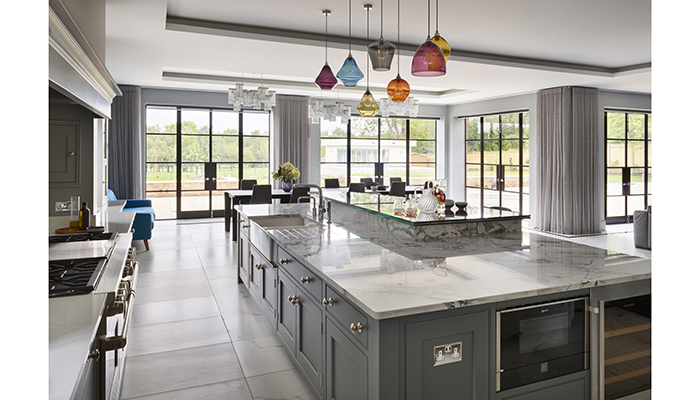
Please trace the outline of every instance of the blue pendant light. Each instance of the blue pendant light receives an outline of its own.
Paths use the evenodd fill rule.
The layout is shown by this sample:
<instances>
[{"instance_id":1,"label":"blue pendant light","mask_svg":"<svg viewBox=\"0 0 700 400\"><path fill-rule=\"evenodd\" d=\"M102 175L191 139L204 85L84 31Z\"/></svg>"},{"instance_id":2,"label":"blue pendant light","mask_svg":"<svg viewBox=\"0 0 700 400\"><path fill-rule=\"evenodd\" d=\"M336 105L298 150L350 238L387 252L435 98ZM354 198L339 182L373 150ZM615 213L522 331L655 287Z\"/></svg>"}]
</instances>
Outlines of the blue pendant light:
<instances>
[{"instance_id":1,"label":"blue pendant light","mask_svg":"<svg viewBox=\"0 0 700 400\"><path fill-rule=\"evenodd\" d=\"M351 0L349 0L349 54L341 68L335 76L347 87L355 87L361 79L365 76L359 68L352 55L351 50Z\"/></svg>"}]
</instances>

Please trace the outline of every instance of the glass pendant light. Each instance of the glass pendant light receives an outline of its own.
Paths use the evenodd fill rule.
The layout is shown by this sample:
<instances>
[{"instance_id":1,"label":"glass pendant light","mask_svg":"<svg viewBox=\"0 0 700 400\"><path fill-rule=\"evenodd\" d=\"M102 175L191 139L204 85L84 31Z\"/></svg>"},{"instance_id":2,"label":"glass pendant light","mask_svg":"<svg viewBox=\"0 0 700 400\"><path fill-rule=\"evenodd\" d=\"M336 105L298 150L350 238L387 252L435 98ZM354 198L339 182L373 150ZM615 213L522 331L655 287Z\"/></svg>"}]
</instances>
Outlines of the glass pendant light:
<instances>
[{"instance_id":1,"label":"glass pendant light","mask_svg":"<svg viewBox=\"0 0 700 400\"><path fill-rule=\"evenodd\" d=\"M439 33L438 23L439 13L439 0L436 0L436 30L435 35L430 40L437 45L441 50L446 61L447 61L451 52L451 49L448 43Z\"/></svg>"},{"instance_id":2,"label":"glass pendant light","mask_svg":"<svg viewBox=\"0 0 700 400\"><path fill-rule=\"evenodd\" d=\"M322 90L331 90L337 85L337 80L330 67L327 61L327 18L331 11L329 10L323 10L323 14L325 15L326 19L326 29L325 58L325 64L317 77L315 81L316 85Z\"/></svg>"},{"instance_id":3,"label":"glass pendant light","mask_svg":"<svg viewBox=\"0 0 700 400\"><path fill-rule=\"evenodd\" d=\"M367 82L367 88L356 109L362 117L373 117L379 112L380 106L375 100L369 89L369 52L368 50L367 59L367 69L368 73ZM367 11L367 40L369 43L369 12L372 7L369 3L364 6Z\"/></svg>"},{"instance_id":4,"label":"glass pendant light","mask_svg":"<svg viewBox=\"0 0 700 400\"><path fill-rule=\"evenodd\" d=\"M352 56L351 49L351 0L349 0L349 54L340 70L335 76L347 87L355 87L359 81L363 79L364 75L359 68L357 64Z\"/></svg>"},{"instance_id":5,"label":"glass pendant light","mask_svg":"<svg viewBox=\"0 0 700 400\"><path fill-rule=\"evenodd\" d=\"M398 51L398 45L400 45L400 0L398 0L398 8L397 12L398 16L397 32L398 30L397 39L397 76L394 80L390 81L387 87L387 93L390 99L395 102L404 102L410 93L410 86L407 81L403 80L400 75L400 54Z\"/></svg>"},{"instance_id":6,"label":"glass pendant light","mask_svg":"<svg viewBox=\"0 0 700 400\"><path fill-rule=\"evenodd\" d=\"M386 71L390 70L396 48L396 46L392 43L384 40L383 33L383 0L381 0L381 26L380 39L374 42L369 45L369 54L373 69L376 71Z\"/></svg>"},{"instance_id":7,"label":"glass pendant light","mask_svg":"<svg viewBox=\"0 0 700 400\"><path fill-rule=\"evenodd\" d=\"M440 47L431 41L430 32L430 1L428 0L428 35L426 40L415 52L412 62L412 74L415 76L424 76L426 77L441 76L446 74L446 65L445 58Z\"/></svg>"}]
</instances>

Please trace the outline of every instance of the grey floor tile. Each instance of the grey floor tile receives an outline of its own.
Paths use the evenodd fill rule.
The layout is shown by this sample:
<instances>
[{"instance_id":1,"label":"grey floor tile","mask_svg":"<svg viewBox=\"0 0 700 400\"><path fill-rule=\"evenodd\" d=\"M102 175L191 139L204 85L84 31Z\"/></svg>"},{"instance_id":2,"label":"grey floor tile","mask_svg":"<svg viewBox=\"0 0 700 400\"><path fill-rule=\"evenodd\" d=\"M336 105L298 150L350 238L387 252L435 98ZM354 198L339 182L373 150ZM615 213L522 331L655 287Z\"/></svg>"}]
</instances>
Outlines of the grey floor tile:
<instances>
[{"instance_id":1,"label":"grey floor tile","mask_svg":"<svg viewBox=\"0 0 700 400\"><path fill-rule=\"evenodd\" d=\"M208 281L204 280L198 280L189 282L180 282L167 285L141 286L137 286L136 291L136 304L143 304L151 302L179 300L183 299L203 297L209 297L214 296Z\"/></svg>"},{"instance_id":2,"label":"grey floor tile","mask_svg":"<svg viewBox=\"0 0 700 400\"><path fill-rule=\"evenodd\" d=\"M228 266L216 267L211 267L205 268L205 272L209 280L226 279L237 279L237 267L234 265L226 265Z\"/></svg>"},{"instance_id":3,"label":"grey floor tile","mask_svg":"<svg viewBox=\"0 0 700 400\"><path fill-rule=\"evenodd\" d=\"M210 285L213 293L215 297L224 297L238 295L245 291L247 294L247 289L238 283L237 277L232 277L234 278L229 278L210 280Z\"/></svg>"},{"instance_id":4,"label":"grey floor tile","mask_svg":"<svg viewBox=\"0 0 700 400\"><path fill-rule=\"evenodd\" d=\"M234 341L266 337L275 335L275 330L263 314L257 314L242 313L238 314L228 314L224 315L224 322L229 333L231 340Z\"/></svg>"},{"instance_id":5,"label":"grey floor tile","mask_svg":"<svg viewBox=\"0 0 700 400\"><path fill-rule=\"evenodd\" d=\"M242 379L243 375L231 343L222 344L137 356L128 356L125 368L125 376L122 389L122 398L124 399L214 384L233 381Z\"/></svg>"},{"instance_id":6,"label":"grey floor tile","mask_svg":"<svg viewBox=\"0 0 700 400\"><path fill-rule=\"evenodd\" d=\"M162 271L162 270L150 272L141 269L139 274L137 283L139 288L140 287L159 285L171 285L175 283L189 282L199 280L207 281L207 276L202 268L189 268L180 270Z\"/></svg>"},{"instance_id":7,"label":"grey floor tile","mask_svg":"<svg viewBox=\"0 0 700 400\"><path fill-rule=\"evenodd\" d=\"M237 264L236 251L233 246L217 246L219 247L197 248L201 262L204 267L209 267L232 266Z\"/></svg>"},{"instance_id":8,"label":"grey floor tile","mask_svg":"<svg viewBox=\"0 0 700 400\"><path fill-rule=\"evenodd\" d=\"M128 356L132 356L190 348L215 344L231 342L221 317L214 317L172 322L159 324L132 326L129 331L130 345L128 349Z\"/></svg>"},{"instance_id":9,"label":"grey floor tile","mask_svg":"<svg viewBox=\"0 0 700 400\"><path fill-rule=\"evenodd\" d=\"M135 304L131 321L132 326L154 324L212 317L220 317L220 311L214 297L203 297L179 300L146 303L142 304Z\"/></svg>"},{"instance_id":10,"label":"grey floor tile","mask_svg":"<svg viewBox=\"0 0 700 400\"><path fill-rule=\"evenodd\" d=\"M295 368L295 365L283 346L280 340L275 335L270 337L256 338L247 340L237 341L233 343L234 347L245 376L248 377L278 372Z\"/></svg>"},{"instance_id":11,"label":"grey floor tile","mask_svg":"<svg viewBox=\"0 0 700 400\"><path fill-rule=\"evenodd\" d=\"M230 294L223 296L216 296L215 299L222 315L243 313L254 314L262 314L262 311L260 307L253 299L244 287L241 292L230 293Z\"/></svg>"},{"instance_id":12,"label":"grey floor tile","mask_svg":"<svg viewBox=\"0 0 700 400\"><path fill-rule=\"evenodd\" d=\"M313 393L313 390L299 371L295 369L285 371L251 377L247 378L248 384L255 399L284 399L288 400L295 399L318 399Z\"/></svg>"},{"instance_id":13,"label":"grey floor tile","mask_svg":"<svg viewBox=\"0 0 700 400\"><path fill-rule=\"evenodd\" d=\"M204 399L218 400L219 399L244 400L252 400L252 396L245 379L237 380L200 386L195 387L140 397L137 400L181 400ZM130 400L123 398L121 400Z\"/></svg>"}]
</instances>

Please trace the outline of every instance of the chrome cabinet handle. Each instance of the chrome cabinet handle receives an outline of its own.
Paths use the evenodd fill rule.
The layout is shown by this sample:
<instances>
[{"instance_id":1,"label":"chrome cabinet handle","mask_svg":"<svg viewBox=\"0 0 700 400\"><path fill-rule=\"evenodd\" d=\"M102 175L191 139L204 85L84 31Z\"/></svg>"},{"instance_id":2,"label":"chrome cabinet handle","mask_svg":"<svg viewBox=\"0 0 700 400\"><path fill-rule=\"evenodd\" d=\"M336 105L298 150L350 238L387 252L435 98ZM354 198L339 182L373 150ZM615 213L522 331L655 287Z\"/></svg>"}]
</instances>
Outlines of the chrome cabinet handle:
<instances>
[{"instance_id":1,"label":"chrome cabinet handle","mask_svg":"<svg viewBox=\"0 0 700 400\"><path fill-rule=\"evenodd\" d=\"M98 349L96 349L91 352L91 353L88 354L87 359L91 359L98 360L100 357L100 353Z\"/></svg>"},{"instance_id":2,"label":"chrome cabinet handle","mask_svg":"<svg viewBox=\"0 0 700 400\"><path fill-rule=\"evenodd\" d=\"M290 296L289 295L288 300L292 305L296 305L300 303L300 301L298 297L296 296Z\"/></svg>"},{"instance_id":3,"label":"chrome cabinet handle","mask_svg":"<svg viewBox=\"0 0 700 400\"><path fill-rule=\"evenodd\" d=\"M249 225L241 225L241 228L248 228L251 226Z\"/></svg>"},{"instance_id":4,"label":"chrome cabinet handle","mask_svg":"<svg viewBox=\"0 0 700 400\"><path fill-rule=\"evenodd\" d=\"M353 333L362 333L363 329L363 324L362 326L361 322L358 322L356 326L353 322L352 324L351 322L350 329Z\"/></svg>"},{"instance_id":5,"label":"chrome cabinet handle","mask_svg":"<svg viewBox=\"0 0 700 400\"><path fill-rule=\"evenodd\" d=\"M329 306L333 306L334 301L333 299L329 297L328 299L324 298L322 301L322 302L324 306L325 307Z\"/></svg>"},{"instance_id":6,"label":"chrome cabinet handle","mask_svg":"<svg viewBox=\"0 0 700 400\"><path fill-rule=\"evenodd\" d=\"M288 264L289 262L289 260L287 259L280 259L280 264Z\"/></svg>"},{"instance_id":7,"label":"chrome cabinet handle","mask_svg":"<svg viewBox=\"0 0 700 400\"><path fill-rule=\"evenodd\" d=\"M263 265L261 264L255 264L255 268L259 270L263 269Z\"/></svg>"},{"instance_id":8,"label":"chrome cabinet handle","mask_svg":"<svg viewBox=\"0 0 700 400\"><path fill-rule=\"evenodd\" d=\"M311 282L311 278L307 276L306 277L302 277L300 280L301 283L303 284L307 284Z\"/></svg>"}]
</instances>

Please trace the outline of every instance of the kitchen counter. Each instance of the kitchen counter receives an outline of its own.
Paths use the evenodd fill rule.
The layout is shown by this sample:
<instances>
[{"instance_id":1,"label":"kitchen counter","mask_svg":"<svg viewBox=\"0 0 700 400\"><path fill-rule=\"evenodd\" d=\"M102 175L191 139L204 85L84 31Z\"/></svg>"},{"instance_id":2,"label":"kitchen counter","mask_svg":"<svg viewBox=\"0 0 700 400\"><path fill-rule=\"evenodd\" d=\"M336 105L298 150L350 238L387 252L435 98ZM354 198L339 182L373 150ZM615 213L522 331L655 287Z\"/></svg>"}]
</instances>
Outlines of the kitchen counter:
<instances>
[{"instance_id":1,"label":"kitchen counter","mask_svg":"<svg viewBox=\"0 0 700 400\"><path fill-rule=\"evenodd\" d=\"M285 250L316 273L370 316L377 320L542 295L651 278L651 264L650 260L596 248L532 232L494 234L471 237L451 237L422 241L400 236L396 237L368 226L364 229L355 225L352 229L336 224L324 224L320 227L313 227L269 230L268 234ZM236 205L238 212L246 216L293 214L311 215L309 204L273 204L269 205Z\"/></svg>"},{"instance_id":2,"label":"kitchen counter","mask_svg":"<svg viewBox=\"0 0 700 400\"><path fill-rule=\"evenodd\" d=\"M117 232L116 243L97 287L92 294L50 298L49 303L49 399L70 399L77 381L86 365L87 356L101 320L105 304L111 302L121 279L120 272L131 243L130 227L134 216L133 212L120 212L126 201L109 202L104 223L106 232ZM54 234L56 228L67 226L67 217L52 217L49 222L49 234Z\"/></svg>"}]
</instances>

